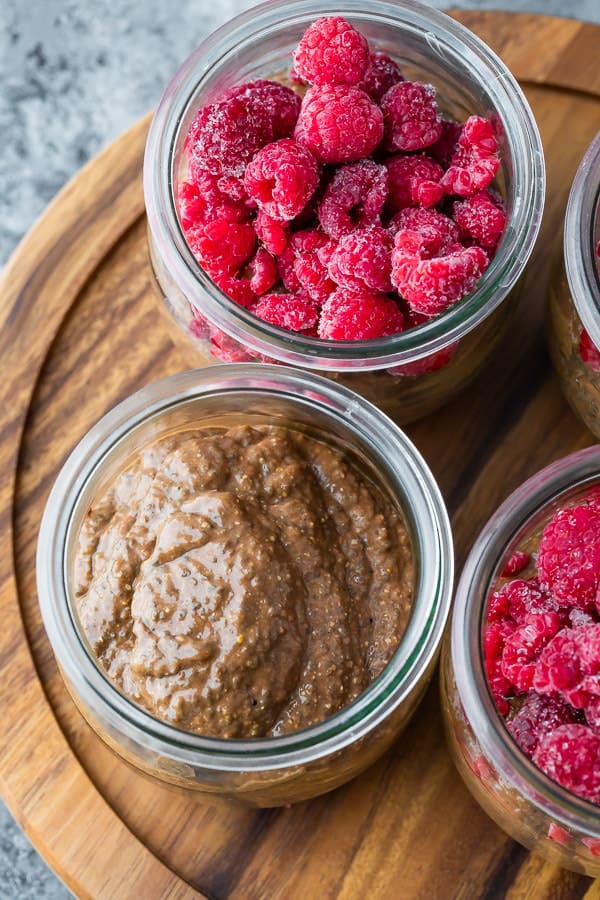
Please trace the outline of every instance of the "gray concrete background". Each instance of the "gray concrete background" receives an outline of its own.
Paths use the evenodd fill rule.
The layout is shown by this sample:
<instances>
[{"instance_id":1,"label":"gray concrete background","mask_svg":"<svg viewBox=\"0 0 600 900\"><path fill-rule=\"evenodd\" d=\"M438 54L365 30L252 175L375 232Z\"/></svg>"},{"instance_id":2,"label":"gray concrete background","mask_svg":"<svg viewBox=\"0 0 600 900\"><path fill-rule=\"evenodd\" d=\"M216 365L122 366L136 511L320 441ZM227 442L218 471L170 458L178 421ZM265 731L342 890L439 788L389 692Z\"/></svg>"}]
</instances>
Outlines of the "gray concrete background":
<instances>
[{"instance_id":1,"label":"gray concrete background","mask_svg":"<svg viewBox=\"0 0 600 900\"><path fill-rule=\"evenodd\" d=\"M69 0L0 0L0 251L0 267L49 201L83 164L154 105L178 65L207 32L252 3L245 0L221 0L217 5L205 0ZM0 900L63 900L71 895L45 865L0 801ZM600 23L600 0L434 0L431 6L539 12L570 16ZM123 885L122 898L135 897L134 886Z\"/></svg>"}]
</instances>

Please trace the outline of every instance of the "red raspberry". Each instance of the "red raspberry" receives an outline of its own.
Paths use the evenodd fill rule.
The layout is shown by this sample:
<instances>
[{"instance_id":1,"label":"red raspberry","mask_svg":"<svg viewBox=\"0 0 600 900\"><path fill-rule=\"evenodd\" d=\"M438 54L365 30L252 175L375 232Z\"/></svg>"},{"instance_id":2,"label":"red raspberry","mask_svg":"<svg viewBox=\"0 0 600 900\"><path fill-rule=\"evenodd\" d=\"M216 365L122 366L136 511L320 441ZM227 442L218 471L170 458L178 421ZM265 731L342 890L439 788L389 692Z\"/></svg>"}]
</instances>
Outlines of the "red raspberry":
<instances>
[{"instance_id":1,"label":"red raspberry","mask_svg":"<svg viewBox=\"0 0 600 900\"><path fill-rule=\"evenodd\" d=\"M256 243L256 237L253 227L249 224L239 224L216 220L195 232L189 231L187 235L188 241L194 254L201 264L211 276L227 272L235 272L246 262L253 253Z\"/></svg>"},{"instance_id":2,"label":"red raspberry","mask_svg":"<svg viewBox=\"0 0 600 900\"><path fill-rule=\"evenodd\" d=\"M362 80L369 64L370 55L366 38L341 16L326 16L318 19L306 30L294 53L294 70L297 76L314 85L336 85L340 84L355 85Z\"/></svg>"},{"instance_id":3,"label":"red raspberry","mask_svg":"<svg viewBox=\"0 0 600 900\"><path fill-rule=\"evenodd\" d=\"M423 250L426 256L435 256L440 255L459 242L459 233L458 228L452 219L434 210L409 207L396 214L389 223L389 228L393 234L406 229L417 232L423 239Z\"/></svg>"},{"instance_id":4,"label":"red raspberry","mask_svg":"<svg viewBox=\"0 0 600 900\"><path fill-rule=\"evenodd\" d=\"M407 377L417 377L435 372L447 366L453 359L459 344L455 342L442 349L411 363L396 366L386 369L388 373L394 376ZM410 321L410 317L406 317L406 330L411 327Z\"/></svg>"},{"instance_id":5,"label":"red raspberry","mask_svg":"<svg viewBox=\"0 0 600 900\"><path fill-rule=\"evenodd\" d=\"M384 94L394 85L405 80L400 68L392 58L381 52L375 52L370 55L369 64L363 80L359 85L375 102L379 103Z\"/></svg>"},{"instance_id":6,"label":"red raspberry","mask_svg":"<svg viewBox=\"0 0 600 900\"><path fill-rule=\"evenodd\" d=\"M505 598L508 605L508 613L517 624L524 624L530 615L550 612L555 613L559 610L558 604L554 598L541 590L538 580L533 578L528 580L516 579L504 585L498 594Z\"/></svg>"},{"instance_id":7,"label":"red raspberry","mask_svg":"<svg viewBox=\"0 0 600 900\"><path fill-rule=\"evenodd\" d=\"M563 628L544 649L538 661L533 684L538 693L558 694L576 708L585 709L592 697L600 696L600 625L594 623L573 628Z\"/></svg>"},{"instance_id":8,"label":"red raspberry","mask_svg":"<svg viewBox=\"0 0 600 900\"><path fill-rule=\"evenodd\" d=\"M325 244L312 250L301 251L297 254L294 264L294 272L301 287L318 305L322 305L337 286L329 277L328 268L329 258L335 246L335 242L327 240Z\"/></svg>"},{"instance_id":9,"label":"red raspberry","mask_svg":"<svg viewBox=\"0 0 600 900\"><path fill-rule=\"evenodd\" d=\"M254 294L259 296L271 289L278 279L279 275L276 261L270 253L260 246L255 255L248 264L248 268L250 271L249 286Z\"/></svg>"},{"instance_id":10,"label":"red raspberry","mask_svg":"<svg viewBox=\"0 0 600 900\"><path fill-rule=\"evenodd\" d=\"M298 215L305 207L317 186L319 179L319 171L317 162L309 151L292 139L285 139L267 145L257 152L246 168L244 178L245 190L271 218L286 222Z\"/></svg>"},{"instance_id":11,"label":"red raspberry","mask_svg":"<svg viewBox=\"0 0 600 900\"><path fill-rule=\"evenodd\" d=\"M307 296L300 294L265 294L258 302L253 311L256 316L281 328L296 332L304 331L314 326L318 318L318 309L316 304Z\"/></svg>"},{"instance_id":12,"label":"red raspberry","mask_svg":"<svg viewBox=\"0 0 600 900\"><path fill-rule=\"evenodd\" d=\"M499 712L502 716L506 716L510 709L506 698L513 693L511 683L504 675L502 671L502 655L506 641L513 633L515 629L514 623L505 620L500 622L493 622L487 625L484 631L483 644L485 666L489 687Z\"/></svg>"},{"instance_id":13,"label":"red raspberry","mask_svg":"<svg viewBox=\"0 0 600 900\"><path fill-rule=\"evenodd\" d=\"M498 244L506 226L506 215L501 207L489 191L481 191L461 201L456 201L453 205L452 215L459 228L462 241L472 241L489 252L493 252Z\"/></svg>"},{"instance_id":14,"label":"red raspberry","mask_svg":"<svg viewBox=\"0 0 600 900\"><path fill-rule=\"evenodd\" d=\"M506 619L510 618L508 598L503 591L496 591L491 594L488 600L487 613L487 622L500 622Z\"/></svg>"},{"instance_id":15,"label":"red raspberry","mask_svg":"<svg viewBox=\"0 0 600 900\"><path fill-rule=\"evenodd\" d=\"M381 141L383 134L383 113L361 89L343 85L333 85L311 88L304 97L294 134L295 139L309 149L320 163L343 163L362 159L370 154Z\"/></svg>"},{"instance_id":16,"label":"red raspberry","mask_svg":"<svg viewBox=\"0 0 600 900\"><path fill-rule=\"evenodd\" d=\"M430 155L446 169L449 165L451 160L457 149L457 143L463 129L463 125L452 120L442 120L442 129L440 137L429 149Z\"/></svg>"},{"instance_id":17,"label":"red raspberry","mask_svg":"<svg viewBox=\"0 0 600 900\"><path fill-rule=\"evenodd\" d=\"M356 163L338 168L326 189L318 209L319 221L324 231L331 237L338 240L358 227L366 227L379 223L379 218L388 194L388 174L385 166L379 165L371 160L363 160Z\"/></svg>"},{"instance_id":18,"label":"red raspberry","mask_svg":"<svg viewBox=\"0 0 600 900\"><path fill-rule=\"evenodd\" d=\"M587 331L582 330L579 346L580 359L595 372L600 372L600 351L593 343Z\"/></svg>"},{"instance_id":19,"label":"red raspberry","mask_svg":"<svg viewBox=\"0 0 600 900\"><path fill-rule=\"evenodd\" d=\"M588 701L585 707L585 718L588 725L596 734L600 734L600 695L596 696L591 696Z\"/></svg>"},{"instance_id":20,"label":"red raspberry","mask_svg":"<svg viewBox=\"0 0 600 900\"><path fill-rule=\"evenodd\" d=\"M208 322L197 310L193 309L194 317L188 326L189 330L193 336L200 340L205 340L209 337L210 331L210 327Z\"/></svg>"},{"instance_id":21,"label":"red raspberry","mask_svg":"<svg viewBox=\"0 0 600 900\"><path fill-rule=\"evenodd\" d=\"M442 132L442 122L437 106L434 86L413 82L403 81L391 87L380 100L384 118L385 134L384 145L386 149L408 151L420 150L430 146L438 140Z\"/></svg>"},{"instance_id":22,"label":"red raspberry","mask_svg":"<svg viewBox=\"0 0 600 900\"><path fill-rule=\"evenodd\" d=\"M438 182L445 172L440 165L426 155L412 157L399 155L387 159L385 163L389 176L389 206L394 211L416 206L425 207L435 206L442 198L444 193Z\"/></svg>"},{"instance_id":23,"label":"red raspberry","mask_svg":"<svg viewBox=\"0 0 600 900\"><path fill-rule=\"evenodd\" d=\"M287 246L289 234L287 229L282 223L275 220L262 210L259 209L254 224L256 234L267 250L275 256L283 254Z\"/></svg>"},{"instance_id":24,"label":"red raspberry","mask_svg":"<svg viewBox=\"0 0 600 900\"><path fill-rule=\"evenodd\" d=\"M600 738L584 725L566 724L555 729L540 739L532 758L534 763L551 778L573 793L596 804L600 804Z\"/></svg>"},{"instance_id":25,"label":"red raspberry","mask_svg":"<svg viewBox=\"0 0 600 900\"><path fill-rule=\"evenodd\" d=\"M199 172L194 182L184 181L179 185L177 206L181 223L184 231L199 225L205 225L217 219L230 222L243 222L248 220L248 211L243 202L237 201L220 191L217 185L218 178L207 172Z\"/></svg>"},{"instance_id":26,"label":"red raspberry","mask_svg":"<svg viewBox=\"0 0 600 900\"><path fill-rule=\"evenodd\" d=\"M430 316L440 314L473 290L490 261L484 251L478 247L464 248L460 245L452 245L445 255L427 259L424 239L415 231L403 230L396 233L394 250L392 254L392 282L414 311Z\"/></svg>"},{"instance_id":27,"label":"red raspberry","mask_svg":"<svg viewBox=\"0 0 600 900\"><path fill-rule=\"evenodd\" d=\"M501 577L509 577L517 574L524 570L531 563L531 554L521 551L515 551L507 561L501 573Z\"/></svg>"},{"instance_id":28,"label":"red raspberry","mask_svg":"<svg viewBox=\"0 0 600 900\"><path fill-rule=\"evenodd\" d=\"M550 612L541 614L531 614L525 618L525 624L519 626L507 640L503 651L501 668L503 674L515 687L519 691L526 692L531 688L536 670L536 663L543 649L560 628L560 616L556 613Z\"/></svg>"},{"instance_id":29,"label":"red raspberry","mask_svg":"<svg viewBox=\"0 0 600 900\"><path fill-rule=\"evenodd\" d=\"M333 251L328 267L330 277L338 284L344 287L362 289L366 288L374 291L387 292L393 290L390 279L391 269L391 255L393 240L389 232L380 226L375 225L365 229L358 229L342 237L338 245Z\"/></svg>"},{"instance_id":30,"label":"red raspberry","mask_svg":"<svg viewBox=\"0 0 600 900\"><path fill-rule=\"evenodd\" d=\"M401 332L403 325L403 316L396 303L385 295L365 290L356 291L339 286L330 296L322 308L318 331L319 337L331 340L344 341L367 340Z\"/></svg>"},{"instance_id":31,"label":"red raspberry","mask_svg":"<svg viewBox=\"0 0 600 900\"><path fill-rule=\"evenodd\" d=\"M445 193L468 197L488 187L499 170L500 164L497 154L498 146L492 123L480 116L471 116L466 122L458 139L457 149L451 159L449 167L441 180Z\"/></svg>"},{"instance_id":32,"label":"red raspberry","mask_svg":"<svg viewBox=\"0 0 600 900\"><path fill-rule=\"evenodd\" d=\"M253 106L259 106L266 111L271 125L271 140L276 140L292 136L299 113L301 104L301 97L290 88L278 82L262 79L258 79L235 87L229 91L226 97L243 97Z\"/></svg>"},{"instance_id":33,"label":"red raspberry","mask_svg":"<svg viewBox=\"0 0 600 900\"><path fill-rule=\"evenodd\" d=\"M224 332L210 325L211 352L213 356L224 362L245 362L252 361L253 357L249 354L243 346Z\"/></svg>"},{"instance_id":34,"label":"red raspberry","mask_svg":"<svg viewBox=\"0 0 600 900\"><path fill-rule=\"evenodd\" d=\"M300 283L295 271L295 263L297 255L290 241L284 252L277 257L277 264L280 277L287 291L294 294L300 290Z\"/></svg>"},{"instance_id":35,"label":"red raspberry","mask_svg":"<svg viewBox=\"0 0 600 900\"><path fill-rule=\"evenodd\" d=\"M256 298L248 278L238 278L226 273L221 273L213 276L215 282L220 289L232 299L241 306L248 308L253 304Z\"/></svg>"},{"instance_id":36,"label":"red raspberry","mask_svg":"<svg viewBox=\"0 0 600 900\"><path fill-rule=\"evenodd\" d=\"M555 595L562 605L584 609L592 607L595 603L600 609L600 508L585 505L559 510L545 527L539 545L537 564L540 582L543 587Z\"/></svg>"},{"instance_id":37,"label":"red raspberry","mask_svg":"<svg viewBox=\"0 0 600 900\"><path fill-rule=\"evenodd\" d=\"M519 746L527 756L531 758L539 742L544 736L562 725L577 723L581 719L573 708L559 699L530 692L514 717L507 721L507 728Z\"/></svg>"}]
</instances>

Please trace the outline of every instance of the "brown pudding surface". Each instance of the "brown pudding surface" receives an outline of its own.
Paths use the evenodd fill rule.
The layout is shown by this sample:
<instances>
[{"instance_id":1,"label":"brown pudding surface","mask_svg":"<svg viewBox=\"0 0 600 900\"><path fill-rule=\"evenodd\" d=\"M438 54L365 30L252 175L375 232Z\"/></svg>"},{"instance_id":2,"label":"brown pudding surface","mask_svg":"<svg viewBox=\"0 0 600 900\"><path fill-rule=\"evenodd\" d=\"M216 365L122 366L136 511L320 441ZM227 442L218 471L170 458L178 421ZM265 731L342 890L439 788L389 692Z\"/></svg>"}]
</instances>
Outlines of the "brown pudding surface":
<instances>
[{"instance_id":1,"label":"brown pudding surface","mask_svg":"<svg viewBox=\"0 0 600 900\"><path fill-rule=\"evenodd\" d=\"M411 613L414 577L411 545L406 526L394 503L341 451L288 427L239 425L229 429L181 432L156 442L137 454L106 492L96 498L80 530L73 585L81 625L102 667L124 693L163 721L200 734L231 738L271 736L297 731L321 721L355 700L383 670L397 648Z\"/></svg>"}]
</instances>

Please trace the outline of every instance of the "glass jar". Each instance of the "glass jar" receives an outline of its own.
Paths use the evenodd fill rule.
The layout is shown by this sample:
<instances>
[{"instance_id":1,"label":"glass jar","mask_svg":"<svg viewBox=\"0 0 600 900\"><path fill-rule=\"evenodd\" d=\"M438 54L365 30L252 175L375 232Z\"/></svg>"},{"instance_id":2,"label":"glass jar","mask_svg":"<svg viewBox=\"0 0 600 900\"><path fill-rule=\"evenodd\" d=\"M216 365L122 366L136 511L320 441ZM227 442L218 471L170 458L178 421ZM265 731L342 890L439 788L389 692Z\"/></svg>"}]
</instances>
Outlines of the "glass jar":
<instances>
[{"instance_id":1,"label":"glass jar","mask_svg":"<svg viewBox=\"0 0 600 900\"><path fill-rule=\"evenodd\" d=\"M598 249L600 242L600 131L588 149L578 169L570 191L564 223L563 245L559 261L550 284L549 321L549 341L551 356L566 398L573 409L595 436L600 438L600 279Z\"/></svg>"},{"instance_id":2,"label":"glass jar","mask_svg":"<svg viewBox=\"0 0 600 900\"><path fill-rule=\"evenodd\" d=\"M497 709L489 689L483 661L482 639L487 600L508 558L527 540L538 534L559 507L573 505L600 480L600 444L562 459L539 472L509 497L487 523L471 550L458 585L450 631L443 648L441 679L442 704L447 738L452 757L466 785L485 811L513 838L558 865L596 877L600 875L600 808L576 796L551 779L531 762L514 741Z\"/></svg>"},{"instance_id":3,"label":"glass jar","mask_svg":"<svg viewBox=\"0 0 600 900\"><path fill-rule=\"evenodd\" d=\"M229 361L259 359L301 366L336 379L381 407L402 424L431 412L466 385L479 372L507 330L516 307L515 286L531 252L538 232L544 203L545 173L542 145L531 110L519 86L500 59L466 28L439 12L411 0L374 0L367 7L353 0L341 5L331 0L273 0L236 17L205 40L181 67L166 91L154 117L148 138L144 166L144 185L151 261L162 309L167 311L172 333L193 365L216 362L213 351ZM186 243L177 215L175 200L177 185L185 168L184 139L196 111L234 85L259 76L274 77L289 70L293 50L308 24L327 13L345 16L368 37L372 47L395 56L408 77L434 83L443 114L462 121L472 113L492 117L500 144L502 164L497 183L507 206L508 227L496 255L471 295L440 317L393 337L357 342L337 342L308 337L286 331L262 321L229 299L200 267Z\"/></svg>"},{"instance_id":4,"label":"glass jar","mask_svg":"<svg viewBox=\"0 0 600 900\"><path fill-rule=\"evenodd\" d=\"M357 395L322 378L289 368L253 364L211 367L176 375L147 387L125 400L95 425L74 450L59 475L46 506L39 537L37 563L38 592L44 624L67 687L85 718L107 744L134 766L155 777L187 789L219 793L264 807L300 801L338 787L368 766L387 749L418 706L433 671L449 609L453 577L452 532L440 493L426 464L402 432L376 408ZM90 504L140 448L176 430L229 423L281 423L308 431L353 455L369 477L377 481L402 511L411 538L415 568L414 600L408 627L393 658L382 673L357 700L318 725L280 737L242 740L201 737L159 720L121 693L100 667L82 632L74 607L71 585L77 536Z\"/></svg>"}]
</instances>

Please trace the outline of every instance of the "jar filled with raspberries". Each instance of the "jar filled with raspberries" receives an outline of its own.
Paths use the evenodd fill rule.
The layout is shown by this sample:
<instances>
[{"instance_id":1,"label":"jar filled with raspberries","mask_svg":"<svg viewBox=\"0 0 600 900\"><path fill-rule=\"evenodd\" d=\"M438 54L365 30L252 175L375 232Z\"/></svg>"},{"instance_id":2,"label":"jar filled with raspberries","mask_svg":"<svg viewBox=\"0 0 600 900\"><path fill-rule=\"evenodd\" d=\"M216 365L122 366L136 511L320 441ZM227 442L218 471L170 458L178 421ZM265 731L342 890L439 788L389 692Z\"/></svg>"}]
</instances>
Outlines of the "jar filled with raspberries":
<instances>
[{"instance_id":1,"label":"jar filled with raspberries","mask_svg":"<svg viewBox=\"0 0 600 900\"><path fill-rule=\"evenodd\" d=\"M590 146L579 167L570 192L564 224L563 245L558 266L550 285L549 320L550 351L565 395L572 408L596 437L600 437L600 131Z\"/></svg>"},{"instance_id":2,"label":"jar filled with raspberries","mask_svg":"<svg viewBox=\"0 0 600 900\"><path fill-rule=\"evenodd\" d=\"M190 363L266 361L300 366L339 380L405 423L439 406L477 375L503 336L516 309L516 286L538 234L544 198L545 174L541 141L528 103L504 64L474 35L448 17L416 2L373 1L366 12L303 0L266 3L237 17L207 39L182 66L165 94L152 123L145 156L144 183L152 264L161 304Z\"/></svg>"},{"instance_id":3,"label":"jar filled with raspberries","mask_svg":"<svg viewBox=\"0 0 600 900\"><path fill-rule=\"evenodd\" d=\"M514 838L562 867L600 877L600 444L571 455L542 470L513 493L488 522L470 552L458 586L450 633L444 648L442 668L442 699L448 743L456 766L473 795L492 818Z\"/></svg>"}]
</instances>

